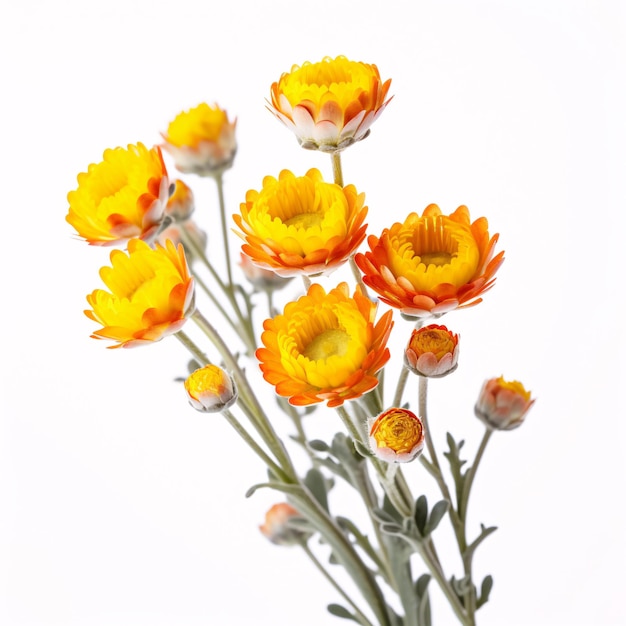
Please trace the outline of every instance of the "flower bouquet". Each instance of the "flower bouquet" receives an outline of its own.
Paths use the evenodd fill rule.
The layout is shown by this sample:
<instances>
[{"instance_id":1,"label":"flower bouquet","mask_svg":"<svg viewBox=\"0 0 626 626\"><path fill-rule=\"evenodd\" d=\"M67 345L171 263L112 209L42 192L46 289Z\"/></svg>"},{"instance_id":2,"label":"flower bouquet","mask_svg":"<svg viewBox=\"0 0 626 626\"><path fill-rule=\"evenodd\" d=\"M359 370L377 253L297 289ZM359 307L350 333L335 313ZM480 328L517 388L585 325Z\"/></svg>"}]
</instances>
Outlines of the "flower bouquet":
<instances>
[{"instance_id":1,"label":"flower bouquet","mask_svg":"<svg viewBox=\"0 0 626 626\"><path fill-rule=\"evenodd\" d=\"M521 383L498 377L485 381L473 410L486 429L470 464L464 457L463 443L448 432L445 451L438 451L428 425L428 380L450 376L458 367L460 338L439 319L450 312L479 304L494 282L503 257L484 217L473 220L464 205L447 215L434 203L375 234L367 235L365 194L343 180L341 152L369 136L371 126L389 105L391 80L383 81L376 66L339 57L293 67L271 86L267 109L292 131L303 148L330 154L332 181L314 168L300 175L286 169L263 179L261 188L249 190L231 221L225 206L224 173L235 165L236 125L218 105L203 104L179 114L162 134L164 144L150 148L140 143L104 151L103 160L78 176L78 187L68 194L68 221L82 239L94 246L116 246L100 275L106 287L88 294L86 315L98 325L92 337L113 342L110 348L147 346L173 334L190 353L187 376L182 377L187 400L199 412L220 413L267 469L267 477L257 476L247 495L265 487L281 495L259 528L272 543L299 547L334 589L339 601L328 605L330 614L368 626L428 626L432 623L431 590L438 586L461 625L473 626L492 589L492 576L476 581L472 566L476 550L496 527L468 528L468 506L479 463L494 432L520 426L534 401ZM212 178L216 186L221 222L209 235L222 234L223 272L207 249L207 236L196 216L192 177ZM463 568L454 572L441 560L436 544L437 528L448 522ZM352 490L362 505L361 520L337 512L332 495L339 488ZM311 438L306 428L321 410L335 414L337 429L323 438ZM416 476L430 474L442 497L432 505L415 488ZM344 266L350 268L353 284L343 279L327 290L320 281ZM392 358L388 345L391 332L406 334L403 353ZM187 179L170 180L162 148ZM187 322L195 324L206 339L206 347L188 335ZM416 406L404 397L412 376L418 388ZM293 432L281 433L276 411L282 411ZM333 572L340 567L353 583L349 590ZM231 254L234 235L241 239L241 254ZM295 297L278 300L296 286ZM395 360L396 376L385 372ZM276 404L262 400L271 391Z\"/></svg>"}]
</instances>

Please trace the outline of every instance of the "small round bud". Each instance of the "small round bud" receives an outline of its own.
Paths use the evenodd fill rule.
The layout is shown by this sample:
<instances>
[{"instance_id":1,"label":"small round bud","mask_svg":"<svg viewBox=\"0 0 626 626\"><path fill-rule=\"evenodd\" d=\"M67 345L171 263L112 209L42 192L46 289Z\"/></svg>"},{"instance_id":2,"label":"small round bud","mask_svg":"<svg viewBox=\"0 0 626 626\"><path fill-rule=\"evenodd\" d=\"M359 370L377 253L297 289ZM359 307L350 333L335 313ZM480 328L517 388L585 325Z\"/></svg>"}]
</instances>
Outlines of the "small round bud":
<instances>
[{"instance_id":1,"label":"small round bud","mask_svg":"<svg viewBox=\"0 0 626 626\"><path fill-rule=\"evenodd\" d=\"M296 509L287 503L279 503L274 505L267 511L264 524L259 526L259 528L263 535L273 543L279 545L293 545L298 544L307 538L309 533L297 529L290 525L290 521L296 519L301 519L302 517Z\"/></svg>"},{"instance_id":2,"label":"small round bud","mask_svg":"<svg viewBox=\"0 0 626 626\"><path fill-rule=\"evenodd\" d=\"M230 407L237 400L237 394L235 384L231 376L223 369L215 365L207 365L194 371L185 381L185 389L192 407L201 412L219 412Z\"/></svg>"},{"instance_id":3,"label":"small round bud","mask_svg":"<svg viewBox=\"0 0 626 626\"><path fill-rule=\"evenodd\" d=\"M487 380L483 385L477 402L475 406L475 413L477 417L493 430L511 430L520 426L523 422L528 411L535 402L531 397L531 392L526 390L520 382L516 381L507 382L502 377Z\"/></svg>"},{"instance_id":4,"label":"small round bud","mask_svg":"<svg viewBox=\"0 0 626 626\"><path fill-rule=\"evenodd\" d=\"M181 180L177 178L174 182L174 191L170 196L165 209L165 214L170 216L176 221L183 221L189 218L195 209L195 203L193 193L190 187Z\"/></svg>"},{"instance_id":5,"label":"small round bud","mask_svg":"<svg viewBox=\"0 0 626 626\"><path fill-rule=\"evenodd\" d=\"M404 361L407 368L414 373L424 377L436 378L445 376L456 369L459 355L458 335L448 330L446 326L440 326L433 324L413 331L404 355Z\"/></svg>"},{"instance_id":6,"label":"small round bud","mask_svg":"<svg viewBox=\"0 0 626 626\"><path fill-rule=\"evenodd\" d=\"M408 410L400 408L392 408L385 411L375 418L371 418L368 423L369 433L369 444L374 454L386 462L402 463L411 461L418 457L424 446L424 428L422 422L415 414Z\"/></svg>"}]
</instances>

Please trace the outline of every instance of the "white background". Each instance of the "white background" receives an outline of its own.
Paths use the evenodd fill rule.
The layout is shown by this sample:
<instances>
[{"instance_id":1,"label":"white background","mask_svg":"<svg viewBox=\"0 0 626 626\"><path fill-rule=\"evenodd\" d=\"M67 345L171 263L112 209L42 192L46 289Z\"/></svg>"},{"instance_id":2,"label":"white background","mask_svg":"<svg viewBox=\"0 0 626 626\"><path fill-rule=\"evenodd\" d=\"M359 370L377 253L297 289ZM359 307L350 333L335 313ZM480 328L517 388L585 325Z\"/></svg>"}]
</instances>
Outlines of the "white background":
<instances>
[{"instance_id":1,"label":"white background","mask_svg":"<svg viewBox=\"0 0 626 626\"><path fill-rule=\"evenodd\" d=\"M88 337L94 326L83 314L86 294L101 285L97 270L108 261L108 252L79 242L64 219L77 174L101 159L103 149L140 141L153 145L174 115L203 101L217 102L238 118L239 154L225 181L229 213L266 176L287 168L299 174L314 166L331 178L329 157L301 150L292 135L264 109L271 83L294 64L340 54L377 65L395 97L366 140L344 152L344 180L366 193L372 234L435 201L447 213L466 203L474 218L485 215L507 255L494 288L477 308L453 313L443 320L463 336L459 371L431 385L430 422L440 450L449 429L474 452L483 431L471 410L483 379L499 375L522 380L538 399L521 430L495 434L477 478L469 515L473 533L481 522L500 527L476 554L477 575L494 574L492 601L478 614L480 626L625 625L624 453L623 272L626 16L624 2L565 0L400 2L175 1L37 2L5 3L0 21L3 219L0 402L0 624L10 626L195 626L212 624L309 626L341 623L326 613L325 604L340 600L297 550L273 547L256 530L266 509L281 496L264 490L245 500L246 488L265 477L263 469L218 416L203 416L191 410L174 378L184 373L187 355L175 338L139 350L113 351ZM188 177L198 200L197 221L210 232L210 256L222 264L213 183ZM389 379L396 375L410 325L396 316ZM339 428L336 417L321 410L306 423L312 433L329 438ZM461 573L444 523L439 538L448 573ZM429 478L417 464L406 468L413 485L435 497ZM455 623L433 583L435 626ZM363 512L347 498L333 497L337 512L364 522ZM290 433L285 417L276 412L277 429ZM406 398L414 402L417 382L411 379ZM323 281L330 288L345 275L340 272Z\"/></svg>"}]
</instances>

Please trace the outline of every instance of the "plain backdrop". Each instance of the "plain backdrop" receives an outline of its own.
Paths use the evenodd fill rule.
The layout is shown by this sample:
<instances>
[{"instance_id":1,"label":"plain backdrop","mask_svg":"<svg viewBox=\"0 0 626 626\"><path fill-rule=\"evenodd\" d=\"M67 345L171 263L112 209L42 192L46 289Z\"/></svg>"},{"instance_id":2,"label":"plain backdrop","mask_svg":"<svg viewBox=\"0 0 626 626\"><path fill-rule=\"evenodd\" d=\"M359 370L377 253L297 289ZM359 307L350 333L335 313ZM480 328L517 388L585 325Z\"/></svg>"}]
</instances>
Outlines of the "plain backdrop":
<instances>
[{"instance_id":1,"label":"plain backdrop","mask_svg":"<svg viewBox=\"0 0 626 626\"><path fill-rule=\"evenodd\" d=\"M461 363L455 375L431 384L430 417L434 440L441 452L447 430L466 441L467 455L473 455L483 430L471 411L482 381L499 375L523 381L538 400L521 429L493 437L476 480L469 525L476 534L481 522L500 528L476 553L476 576L494 575L493 599L478 613L480 626L603 626L626 624L624 411L623 321L626 110L626 5L619 0L347 1L289 2L121 0L4 3L0 16L2 231L0 254L2 276L0 402L0 623L4 626L160 626L255 625L316 626L341 623L324 609L340 599L298 550L272 546L257 530L266 509L282 496L263 490L246 500L247 487L264 479L264 469L218 415L203 416L189 407L176 377L184 375L188 356L174 338L143 349L115 351L88 337L95 327L83 314L85 295L101 285L98 272L110 253L78 241L66 220L68 192L76 187L76 176L108 148L141 141L152 146L175 114L203 102L217 102L238 120L239 153L224 181L228 213L236 211L246 192L285 167L299 174L314 166L331 178L330 157L300 149L294 137L264 108L271 84L293 65L340 54L377 65L395 96L367 139L343 153L344 179L366 194L371 234L434 202L447 213L466 203L473 217L486 216L507 255L494 288L477 308L450 314L443 320L461 335ZM223 269L213 181L183 177L197 195L197 222L209 232L209 255ZM396 378L411 325L396 315L388 380ZM321 409L305 423L312 435L329 439L340 426L335 414ZM250 373L286 439L292 430L251 362ZM358 503L339 489L330 501L337 512L366 524ZM445 523L437 537L448 575L461 573ZM418 464L405 468L415 491L437 497L430 480ZM434 583L432 593L436 626L456 623ZM322 281L327 288L352 277L341 270ZM200 309L217 323L217 316L199 293ZM406 398L415 405L416 379L410 380ZM294 297L301 286L293 282L280 297ZM264 316L263 299L258 299L258 328ZM325 546L311 544L324 561Z\"/></svg>"}]
</instances>

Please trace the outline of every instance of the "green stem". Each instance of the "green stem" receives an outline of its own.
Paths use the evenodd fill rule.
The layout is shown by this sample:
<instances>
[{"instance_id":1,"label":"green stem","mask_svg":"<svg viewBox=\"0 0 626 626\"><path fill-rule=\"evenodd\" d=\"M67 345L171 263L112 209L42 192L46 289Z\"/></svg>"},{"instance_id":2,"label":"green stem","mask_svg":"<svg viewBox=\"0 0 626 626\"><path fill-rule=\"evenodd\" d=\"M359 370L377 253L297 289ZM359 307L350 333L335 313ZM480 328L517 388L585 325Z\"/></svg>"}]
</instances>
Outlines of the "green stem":
<instances>
[{"instance_id":1,"label":"green stem","mask_svg":"<svg viewBox=\"0 0 626 626\"><path fill-rule=\"evenodd\" d=\"M461 500L459 503L459 514L461 519L465 524L467 517L467 511L470 493L475 476L480 462L483 456L484 452L493 432L491 428L486 428L485 432L482 439L476 454L473 465L469 469L465 478Z\"/></svg>"},{"instance_id":2,"label":"green stem","mask_svg":"<svg viewBox=\"0 0 626 626\"><path fill-rule=\"evenodd\" d=\"M342 169L341 158L340 152L333 152L331 155L332 167L334 183L342 187L344 186L343 179Z\"/></svg>"},{"instance_id":3,"label":"green stem","mask_svg":"<svg viewBox=\"0 0 626 626\"><path fill-rule=\"evenodd\" d=\"M178 340L190 351L196 361L197 361L201 367L210 363L209 359L206 356L188 336L181 330L174 334Z\"/></svg>"},{"instance_id":4,"label":"green stem","mask_svg":"<svg viewBox=\"0 0 626 626\"><path fill-rule=\"evenodd\" d=\"M403 366L397 384L396 389L393 400L393 407L401 407L402 397L407 381L409 373L409 369Z\"/></svg>"},{"instance_id":5,"label":"green stem","mask_svg":"<svg viewBox=\"0 0 626 626\"><path fill-rule=\"evenodd\" d=\"M374 626L336 581L316 557L310 549L307 543L304 541L301 545L306 554L318 570L332 586L352 608L355 612L358 622L364 626Z\"/></svg>"},{"instance_id":6,"label":"green stem","mask_svg":"<svg viewBox=\"0 0 626 626\"><path fill-rule=\"evenodd\" d=\"M220 172L213 176L216 184L218 195L220 213L225 256L228 280L228 286L232 289L233 284L231 263L228 238L228 231L226 221L225 204L223 186L223 174Z\"/></svg>"}]
</instances>

